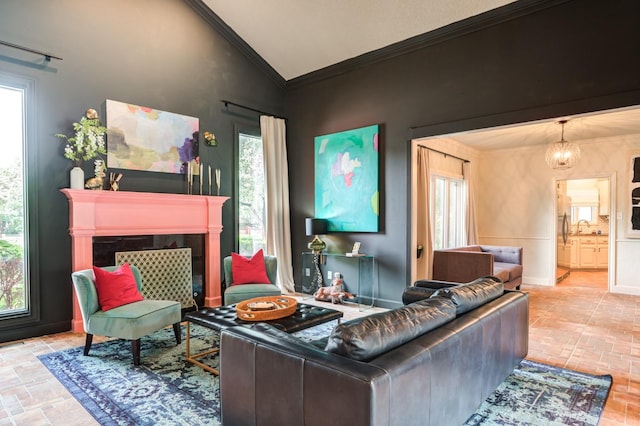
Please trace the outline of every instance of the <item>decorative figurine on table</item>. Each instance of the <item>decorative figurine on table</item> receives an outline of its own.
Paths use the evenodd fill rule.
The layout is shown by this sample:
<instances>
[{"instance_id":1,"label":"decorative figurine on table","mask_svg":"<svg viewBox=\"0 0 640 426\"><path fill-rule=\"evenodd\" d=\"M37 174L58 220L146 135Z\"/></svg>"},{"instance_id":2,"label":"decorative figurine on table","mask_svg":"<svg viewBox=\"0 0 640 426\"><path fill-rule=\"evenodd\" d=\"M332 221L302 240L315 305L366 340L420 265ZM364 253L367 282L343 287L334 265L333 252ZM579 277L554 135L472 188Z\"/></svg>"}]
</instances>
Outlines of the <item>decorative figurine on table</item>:
<instances>
[{"instance_id":1,"label":"decorative figurine on table","mask_svg":"<svg viewBox=\"0 0 640 426\"><path fill-rule=\"evenodd\" d=\"M344 299L352 299L356 297L355 295L344 290L343 287L344 282L342 278L338 276L334 278L331 286L327 287L320 287L314 294L314 299L320 301L330 301L334 304L343 303Z\"/></svg>"}]
</instances>

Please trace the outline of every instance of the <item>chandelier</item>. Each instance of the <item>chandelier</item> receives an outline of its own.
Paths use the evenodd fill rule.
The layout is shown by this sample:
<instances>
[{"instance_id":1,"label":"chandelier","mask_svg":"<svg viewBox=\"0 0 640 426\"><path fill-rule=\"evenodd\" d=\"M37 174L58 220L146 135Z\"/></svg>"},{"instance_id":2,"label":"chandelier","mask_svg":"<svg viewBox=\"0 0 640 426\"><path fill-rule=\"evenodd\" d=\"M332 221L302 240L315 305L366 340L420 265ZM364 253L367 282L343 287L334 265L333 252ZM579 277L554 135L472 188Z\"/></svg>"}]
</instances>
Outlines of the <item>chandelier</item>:
<instances>
[{"instance_id":1,"label":"chandelier","mask_svg":"<svg viewBox=\"0 0 640 426\"><path fill-rule=\"evenodd\" d=\"M580 149L575 143L564 141L564 126L567 122L567 120L560 120L559 122L562 126L562 131L561 140L550 145L547 150L545 159L548 165L553 169L565 169L570 168L576 164L579 159L581 154Z\"/></svg>"}]
</instances>

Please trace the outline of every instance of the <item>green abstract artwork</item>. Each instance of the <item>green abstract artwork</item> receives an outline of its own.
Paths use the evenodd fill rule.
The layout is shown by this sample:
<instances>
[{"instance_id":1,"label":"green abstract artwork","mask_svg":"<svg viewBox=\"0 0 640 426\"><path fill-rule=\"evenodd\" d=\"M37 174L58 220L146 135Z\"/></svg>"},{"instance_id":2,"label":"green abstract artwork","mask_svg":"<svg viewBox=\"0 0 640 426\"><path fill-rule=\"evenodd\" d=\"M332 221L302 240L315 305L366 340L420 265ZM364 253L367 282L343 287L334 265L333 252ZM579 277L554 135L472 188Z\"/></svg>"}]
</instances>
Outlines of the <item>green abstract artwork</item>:
<instances>
[{"instance_id":1,"label":"green abstract artwork","mask_svg":"<svg viewBox=\"0 0 640 426\"><path fill-rule=\"evenodd\" d=\"M366 127L315 137L314 151L315 155L315 218L328 219L328 232L379 232L379 191L378 187L379 141L379 124Z\"/></svg>"}]
</instances>

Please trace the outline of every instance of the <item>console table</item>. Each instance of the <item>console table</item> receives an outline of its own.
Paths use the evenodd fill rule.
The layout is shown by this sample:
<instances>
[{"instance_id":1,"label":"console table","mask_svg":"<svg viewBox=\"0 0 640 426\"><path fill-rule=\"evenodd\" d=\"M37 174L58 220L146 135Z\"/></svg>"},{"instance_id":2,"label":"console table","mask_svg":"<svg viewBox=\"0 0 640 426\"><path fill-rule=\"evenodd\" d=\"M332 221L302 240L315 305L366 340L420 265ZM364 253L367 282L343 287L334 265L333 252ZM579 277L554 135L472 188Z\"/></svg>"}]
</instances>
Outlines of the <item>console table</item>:
<instances>
[{"instance_id":1,"label":"console table","mask_svg":"<svg viewBox=\"0 0 640 426\"><path fill-rule=\"evenodd\" d=\"M374 256L368 255L351 257L341 253L321 253L319 257L320 269L322 273L325 287L331 285L335 273L340 273L344 282L343 286L345 290L355 294L360 311L373 307L378 293L378 276L377 263ZM318 289L313 284L315 268L313 252L302 252L302 276L301 293L311 295Z\"/></svg>"}]
</instances>

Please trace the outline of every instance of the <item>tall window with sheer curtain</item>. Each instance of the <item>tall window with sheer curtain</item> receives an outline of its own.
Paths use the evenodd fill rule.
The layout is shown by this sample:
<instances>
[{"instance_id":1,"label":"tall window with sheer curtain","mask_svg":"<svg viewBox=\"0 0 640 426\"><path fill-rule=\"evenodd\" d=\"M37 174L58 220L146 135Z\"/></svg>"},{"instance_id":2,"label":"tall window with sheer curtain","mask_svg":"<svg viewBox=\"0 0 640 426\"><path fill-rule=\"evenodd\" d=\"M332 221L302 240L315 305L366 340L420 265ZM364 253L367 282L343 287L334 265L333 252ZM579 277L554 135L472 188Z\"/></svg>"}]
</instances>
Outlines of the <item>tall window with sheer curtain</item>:
<instances>
[{"instance_id":1,"label":"tall window with sheer curtain","mask_svg":"<svg viewBox=\"0 0 640 426\"><path fill-rule=\"evenodd\" d=\"M238 253L247 256L252 255L260 249L266 250L266 228L265 187L264 161L262 139L259 135L240 132L238 136L238 237Z\"/></svg>"},{"instance_id":2,"label":"tall window with sheer curtain","mask_svg":"<svg viewBox=\"0 0 640 426\"><path fill-rule=\"evenodd\" d=\"M434 175L432 175L431 182L431 206L430 210L433 229L433 249L441 249L455 247L466 244L465 217L466 206L465 183L463 179Z\"/></svg>"}]
</instances>

